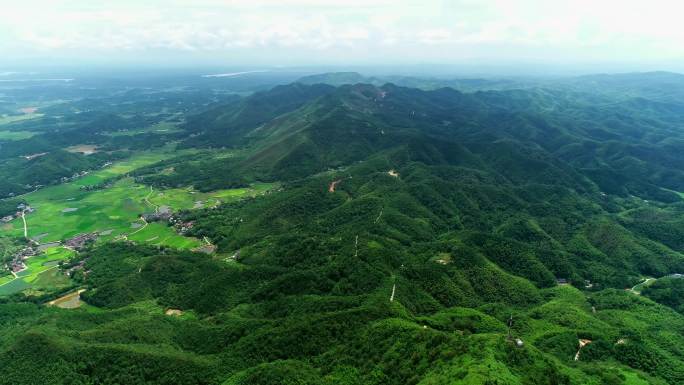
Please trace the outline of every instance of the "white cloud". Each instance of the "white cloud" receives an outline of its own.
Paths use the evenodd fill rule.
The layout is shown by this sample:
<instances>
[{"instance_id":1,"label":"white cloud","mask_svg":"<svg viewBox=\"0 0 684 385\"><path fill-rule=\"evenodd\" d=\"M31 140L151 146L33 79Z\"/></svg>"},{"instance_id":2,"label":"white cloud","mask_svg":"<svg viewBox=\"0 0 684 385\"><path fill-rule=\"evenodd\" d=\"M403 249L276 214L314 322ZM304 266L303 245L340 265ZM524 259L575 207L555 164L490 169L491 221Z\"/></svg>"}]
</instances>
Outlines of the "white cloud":
<instances>
[{"instance_id":1,"label":"white cloud","mask_svg":"<svg viewBox=\"0 0 684 385\"><path fill-rule=\"evenodd\" d=\"M637 61L642 58L682 58L684 54L684 32L680 19L684 7L678 1L664 0L639 1L627 0L546 0L426 0L420 1L358 0L125 0L102 2L83 0L0 0L3 11L0 17L0 50L13 55L49 54L137 54L151 51L225 53L238 49L244 54L253 49L255 56L264 57L264 50L288 49L303 62L314 52L335 57L356 54L347 59L363 61L375 56L422 60L449 60L449 52L459 52L458 57L495 57L500 54L514 60L516 55L543 57L561 54L581 60L599 58Z\"/></svg>"}]
</instances>

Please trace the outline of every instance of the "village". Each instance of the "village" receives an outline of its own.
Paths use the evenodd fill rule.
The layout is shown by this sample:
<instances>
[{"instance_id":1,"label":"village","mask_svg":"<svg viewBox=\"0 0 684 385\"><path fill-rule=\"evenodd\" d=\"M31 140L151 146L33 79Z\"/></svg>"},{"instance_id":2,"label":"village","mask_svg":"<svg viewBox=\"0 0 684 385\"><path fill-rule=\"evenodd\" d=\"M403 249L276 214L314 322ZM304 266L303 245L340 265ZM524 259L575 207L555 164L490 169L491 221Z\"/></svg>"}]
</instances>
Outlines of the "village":
<instances>
[{"instance_id":1,"label":"village","mask_svg":"<svg viewBox=\"0 0 684 385\"><path fill-rule=\"evenodd\" d=\"M11 258L6 263L5 268L14 275L26 269L26 260L30 258L38 255L44 252L46 248L60 245L65 248L76 251L80 251L97 239L99 235L98 233L85 233L83 234L79 234L62 242L53 242L46 244L41 244L33 239L29 240L29 244L11 256Z\"/></svg>"},{"instance_id":2,"label":"village","mask_svg":"<svg viewBox=\"0 0 684 385\"><path fill-rule=\"evenodd\" d=\"M11 259L6 264L6 269L14 275L19 272L25 270L26 268L25 260L40 253L36 247L28 246L23 248L18 252L13 255Z\"/></svg>"},{"instance_id":3,"label":"village","mask_svg":"<svg viewBox=\"0 0 684 385\"><path fill-rule=\"evenodd\" d=\"M7 223L12 221L13 220L22 216L22 213L31 213L35 211L35 209L29 205L24 203L22 203L17 206L17 210L14 214L5 216L1 218L0 217L0 222Z\"/></svg>"},{"instance_id":4,"label":"village","mask_svg":"<svg viewBox=\"0 0 684 385\"><path fill-rule=\"evenodd\" d=\"M26 260L42 253L47 247L59 245L70 250L79 251L83 249L88 245L96 241L100 234L99 232L93 232L78 234L66 240L41 244L37 239L28 239L28 245L22 248L11 256L7 261L5 265L6 270L14 275L26 269ZM179 217L174 215L170 208L166 206L162 206L156 212L140 214L140 218L146 222L165 222L172 226L178 233L182 235L188 232L194 225L194 221L183 221ZM26 203L22 203L17 206L17 211L13 214L0 218L0 222L7 223L24 215L35 211L35 209ZM70 270L65 272L69 275L84 266L81 264L68 269Z\"/></svg>"}]
</instances>

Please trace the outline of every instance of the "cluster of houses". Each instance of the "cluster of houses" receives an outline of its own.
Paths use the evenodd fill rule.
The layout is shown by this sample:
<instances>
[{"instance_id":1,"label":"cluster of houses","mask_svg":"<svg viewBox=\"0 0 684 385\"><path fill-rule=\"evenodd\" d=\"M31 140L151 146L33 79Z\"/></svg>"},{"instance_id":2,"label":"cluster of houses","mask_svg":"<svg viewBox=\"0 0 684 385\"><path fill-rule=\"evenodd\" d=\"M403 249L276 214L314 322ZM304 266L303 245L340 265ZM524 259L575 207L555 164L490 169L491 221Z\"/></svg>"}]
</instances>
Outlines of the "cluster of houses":
<instances>
[{"instance_id":1,"label":"cluster of houses","mask_svg":"<svg viewBox=\"0 0 684 385\"><path fill-rule=\"evenodd\" d=\"M39 250L31 246L27 246L19 251L13 255L11 260L7 263L6 268L10 271L14 273L24 270L26 266L24 261L29 258L38 254L39 254Z\"/></svg>"},{"instance_id":2,"label":"cluster of houses","mask_svg":"<svg viewBox=\"0 0 684 385\"><path fill-rule=\"evenodd\" d=\"M0 218L0 222L7 223L15 219L16 218L21 217L22 213L31 213L35 211L35 209L29 205L22 203L17 206L17 210L14 214L6 216Z\"/></svg>"},{"instance_id":3,"label":"cluster of houses","mask_svg":"<svg viewBox=\"0 0 684 385\"><path fill-rule=\"evenodd\" d=\"M31 245L23 248L12 256L12 259L5 265L6 269L14 273L24 270L26 267L25 260L41 253L42 249L46 245L40 245L35 241L31 241ZM98 233L87 233L83 234L80 234L67 240L62 243L65 247L71 248L75 250L80 250L89 243L94 241L98 238ZM58 242L53 244L59 244Z\"/></svg>"},{"instance_id":4,"label":"cluster of houses","mask_svg":"<svg viewBox=\"0 0 684 385\"><path fill-rule=\"evenodd\" d=\"M61 183L65 183L73 181L88 174L90 172L86 171L82 171L72 175L71 177L64 177L60 178L60 181Z\"/></svg>"},{"instance_id":5,"label":"cluster of houses","mask_svg":"<svg viewBox=\"0 0 684 385\"><path fill-rule=\"evenodd\" d=\"M63 242L63 246L71 248L75 250L79 250L83 248L87 244L95 241L98 237L98 233L94 232L95 233L89 233L79 234Z\"/></svg>"},{"instance_id":6,"label":"cluster of houses","mask_svg":"<svg viewBox=\"0 0 684 385\"><path fill-rule=\"evenodd\" d=\"M556 281L559 286L571 285L572 282L568 279L564 278L557 278ZM584 280L584 286L586 289L590 289L594 287L594 284L589 280Z\"/></svg>"},{"instance_id":7,"label":"cluster of houses","mask_svg":"<svg viewBox=\"0 0 684 385\"><path fill-rule=\"evenodd\" d=\"M178 233L182 235L186 233L191 229L192 229L194 225L194 221L189 221L185 222L180 219L180 218L173 216L170 217L168 221L176 230Z\"/></svg>"},{"instance_id":8,"label":"cluster of houses","mask_svg":"<svg viewBox=\"0 0 684 385\"><path fill-rule=\"evenodd\" d=\"M86 261L85 259L78 262L78 263L73 266L69 267L68 269L64 270L64 272L67 276L72 277L75 272L81 270L83 270L85 266ZM87 272L84 272L84 275L87 275Z\"/></svg>"},{"instance_id":9,"label":"cluster of houses","mask_svg":"<svg viewBox=\"0 0 684 385\"><path fill-rule=\"evenodd\" d=\"M156 212L152 213L145 213L140 216L147 222L167 222L172 223L171 220L173 216L172 212L168 206L161 206Z\"/></svg>"},{"instance_id":10,"label":"cluster of houses","mask_svg":"<svg viewBox=\"0 0 684 385\"><path fill-rule=\"evenodd\" d=\"M83 185L79 187L80 190L85 191L93 191L106 189L111 187L112 186L111 182L103 182L105 183L101 183L93 185Z\"/></svg>"}]
</instances>

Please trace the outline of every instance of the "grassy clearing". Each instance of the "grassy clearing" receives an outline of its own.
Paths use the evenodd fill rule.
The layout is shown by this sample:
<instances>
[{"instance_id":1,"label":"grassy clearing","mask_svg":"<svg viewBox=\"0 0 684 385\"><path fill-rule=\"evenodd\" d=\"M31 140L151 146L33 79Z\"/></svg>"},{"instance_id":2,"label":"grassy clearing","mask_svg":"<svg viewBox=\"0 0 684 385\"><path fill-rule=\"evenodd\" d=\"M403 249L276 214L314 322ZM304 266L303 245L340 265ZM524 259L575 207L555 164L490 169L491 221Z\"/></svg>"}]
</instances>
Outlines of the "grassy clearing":
<instances>
[{"instance_id":1,"label":"grassy clearing","mask_svg":"<svg viewBox=\"0 0 684 385\"><path fill-rule=\"evenodd\" d=\"M142 230L132 235L127 236L129 240L148 243L154 245L162 245L182 249L190 249L200 246L202 242L194 238L184 237L179 235L172 229L165 224L157 223L150 223Z\"/></svg>"},{"instance_id":2,"label":"grassy clearing","mask_svg":"<svg viewBox=\"0 0 684 385\"><path fill-rule=\"evenodd\" d=\"M206 193L193 191L192 189L168 189L160 191L154 191L149 197L149 201L156 206L168 206L174 208L208 208L213 207L221 203L229 202L249 196L256 196L274 187L274 184L268 183L256 183L248 188L244 188L221 190Z\"/></svg>"},{"instance_id":3,"label":"grassy clearing","mask_svg":"<svg viewBox=\"0 0 684 385\"><path fill-rule=\"evenodd\" d=\"M78 189L82 186L97 184L114 177L126 174L136 169L168 158L178 154L171 151L161 151L157 152L147 152L139 153L123 161L114 164L106 168L90 174L71 183L51 187L43 190L53 189L59 187L63 187L67 189L74 186Z\"/></svg>"},{"instance_id":4,"label":"grassy clearing","mask_svg":"<svg viewBox=\"0 0 684 385\"><path fill-rule=\"evenodd\" d=\"M15 141L20 140L27 139L37 134L36 132L26 131L12 131L6 130L4 131L0 131L0 140L11 141Z\"/></svg>"},{"instance_id":5,"label":"grassy clearing","mask_svg":"<svg viewBox=\"0 0 684 385\"><path fill-rule=\"evenodd\" d=\"M59 287L67 286L70 282L69 278L60 270L55 268L56 269L49 269L37 275L35 279L31 283L32 287L44 291L49 291L54 288Z\"/></svg>"},{"instance_id":6,"label":"grassy clearing","mask_svg":"<svg viewBox=\"0 0 684 385\"><path fill-rule=\"evenodd\" d=\"M96 152L98 147L95 145L83 144L79 144L81 145L76 145L65 148L66 151L73 153L82 153L88 155L92 154Z\"/></svg>"}]
</instances>

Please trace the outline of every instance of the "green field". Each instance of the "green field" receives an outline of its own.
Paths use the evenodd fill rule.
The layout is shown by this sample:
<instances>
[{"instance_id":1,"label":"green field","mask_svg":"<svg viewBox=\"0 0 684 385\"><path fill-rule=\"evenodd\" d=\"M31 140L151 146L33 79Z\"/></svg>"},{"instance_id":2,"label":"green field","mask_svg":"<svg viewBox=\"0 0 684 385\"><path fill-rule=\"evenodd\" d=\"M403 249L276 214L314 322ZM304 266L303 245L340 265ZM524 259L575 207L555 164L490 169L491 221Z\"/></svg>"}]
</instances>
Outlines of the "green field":
<instances>
[{"instance_id":1,"label":"green field","mask_svg":"<svg viewBox=\"0 0 684 385\"><path fill-rule=\"evenodd\" d=\"M177 154L172 152L150 152L138 154L126 160L89 174L75 181L42 189L23 196L37 211L26 215L29 237L36 237L42 244L66 239L81 233L105 231L109 234L99 237L100 242L122 237L137 242L168 246L181 249L190 249L203 245L201 240L180 235L172 228L162 223L146 223L138 217L143 213L151 213L166 205L173 210L212 207L221 203L263 193L274 186L266 183L256 184L249 188L222 190L206 193L181 188L162 190L155 190L148 186L135 183L134 179L124 175L135 169ZM27 290L43 291L63 287L69 284L68 278L57 269L57 263L73 255L73 251L60 247L45 249L43 254L27 259L27 269L18 273L16 278L11 275L0 277L0 296ZM6 236L23 237L23 221L19 218L0 228L0 234ZM92 191L82 190L82 186L97 185L112 178L125 176L113 183L111 187Z\"/></svg>"},{"instance_id":2,"label":"green field","mask_svg":"<svg viewBox=\"0 0 684 385\"><path fill-rule=\"evenodd\" d=\"M156 206L166 205L171 207L188 208L210 208L222 202L226 202L246 196L258 194L262 193L272 188L274 184L264 183L257 183L248 188L243 188L222 190L206 193L199 192L188 189L168 189L161 191L154 191L148 198L151 203Z\"/></svg>"},{"instance_id":3,"label":"green field","mask_svg":"<svg viewBox=\"0 0 684 385\"><path fill-rule=\"evenodd\" d=\"M7 274L7 275L0 277L0 286L13 280L14 280L14 276L10 274Z\"/></svg>"},{"instance_id":4,"label":"green field","mask_svg":"<svg viewBox=\"0 0 684 385\"><path fill-rule=\"evenodd\" d=\"M26 216L29 237L38 237L41 243L63 240L81 233L96 232L108 232L99 239L108 241L125 235L130 240L187 249L200 246L202 242L196 239L181 236L172 228L160 223L147 224L139 218L140 214L153 212L161 206L167 206L173 210L211 207L219 203L261 193L270 188L271 184L256 184L250 188L223 190L207 193L196 192L189 189L171 189L158 191L134 182L133 178L125 177L117 181L109 188L91 191L81 190L82 186L95 185L114 177L124 175L135 168L158 161L164 157L164 153L145 153L90 174L74 182L48 187L23 196L37 210ZM20 237L24 235L22 219L16 219L0 230L5 235Z\"/></svg>"},{"instance_id":5,"label":"green field","mask_svg":"<svg viewBox=\"0 0 684 385\"><path fill-rule=\"evenodd\" d=\"M0 140L4 140L11 141L26 139L31 137L37 134L36 132L26 131L10 131L6 130L4 131L0 131Z\"/></svg>"},{"instance_id":6,"label":"green field","mask_svg":"<svg viewBox=\"0 0 684 385\"><path fill-rule=\"evenodd\" d=\"M59 261L66 259L74 254L74 251L61 247L53 247L45 250L42 254L32 257L27 260L27 269L17 273L18 277L22 278L27 282L31 283L35 281L40 274L50 269L54 269Z\"/></svg>"},{"instance_id":7,"label":"green field","mask_svg":"<svg viewBox=\"0 0 684 385\"><path fill-rule=\"evenodd\" d=\"M27 289L50 290L64 286L68 284L68 278L61 273L57 268L58 262L67 259L73 255L74 251L61 247L47 248L42 254L30 258L26 260L27 269L17 273L17 278L10 276L0 278L0 295L7 295Z\"/></svg>"}]
</instances>

